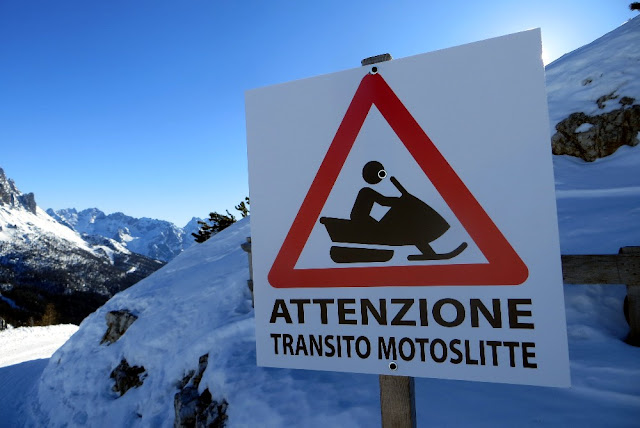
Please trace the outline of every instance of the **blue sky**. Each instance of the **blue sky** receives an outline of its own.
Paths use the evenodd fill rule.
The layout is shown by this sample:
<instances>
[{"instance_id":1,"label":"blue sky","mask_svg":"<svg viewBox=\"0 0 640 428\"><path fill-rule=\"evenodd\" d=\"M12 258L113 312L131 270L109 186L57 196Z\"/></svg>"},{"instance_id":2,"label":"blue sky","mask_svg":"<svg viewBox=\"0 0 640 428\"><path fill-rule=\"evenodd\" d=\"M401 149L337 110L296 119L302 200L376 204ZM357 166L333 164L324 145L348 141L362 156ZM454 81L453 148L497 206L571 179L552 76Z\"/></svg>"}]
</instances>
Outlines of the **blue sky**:
<instances>
[{"instance_id":1,"label":"blue sky","mask_svg":"<svg viewBox=\"0 0 640 428\"><path fill-rule=\"evenodd\" d=\"M244 107L245 90L360 66L360 59L389 51L396 59L541 26L546 60L553 60L597 38L636 15L627 8L630 1L609 0L469 1L446 2L416 1L308 1L120 0L97 1L0 0L0 165L23 192L34 192L41 208L99 208L108 213L119 211L132 216L165 219L182 226L193 216L206 217L210 211L232 210L248 194Z\"/></svg>"}]
</instances>

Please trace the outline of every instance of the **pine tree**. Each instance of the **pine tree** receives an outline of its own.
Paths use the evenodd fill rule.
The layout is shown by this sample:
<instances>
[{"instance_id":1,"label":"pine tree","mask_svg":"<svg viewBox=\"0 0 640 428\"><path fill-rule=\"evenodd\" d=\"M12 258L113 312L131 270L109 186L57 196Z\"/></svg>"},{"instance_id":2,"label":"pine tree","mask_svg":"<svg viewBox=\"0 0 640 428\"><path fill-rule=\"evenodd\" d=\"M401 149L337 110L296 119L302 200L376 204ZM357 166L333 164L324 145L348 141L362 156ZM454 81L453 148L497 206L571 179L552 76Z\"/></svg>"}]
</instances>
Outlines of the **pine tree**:
<instances>
[{"instance_id":1,"label":"pine tree","mask_svg":"<svg viewBox=\"0 0 640 428\"><path fill-rule=\"evenodd\" d=\"M226 215L215 212L211 212L208 219L204 221L198 221L201 227L197 233L192 233L196 242L200 243L204 242L214 235L236 222L236 217L226 210ZM242 201L234 208L239 211L240 211L242 218L248 217L250 201L249 197L245 197L244 201Z\"/></svg>"},{"instance_id":2,"label":"pine tree","mask_svg":"<svg viewBox=\"0 0 640 428\"><path fill-rule=\"evenodd\" d=\"M201 243L206 241L212 236L228 227L232 224L236 222L236 218L226 209L226 215L215 212L211 212L208 219L204 221L197 221L201 226L200 230L196 233L192 233L196 242Z\"/></svg>"},{"instance_id":3,"label":"pine tree","mask_svg":"<svg viewBox=\"0 0 640 428\"><path fill-rule=\"evenodd\" d=\"M241 212L241 214L242 218L243 218L247 217L249 213L249 209L248 205L250 205L250 201L249 197L245 197L245 200L240 202L239 205L235 206L235 209Z\"/></svg>"}]
</instances>

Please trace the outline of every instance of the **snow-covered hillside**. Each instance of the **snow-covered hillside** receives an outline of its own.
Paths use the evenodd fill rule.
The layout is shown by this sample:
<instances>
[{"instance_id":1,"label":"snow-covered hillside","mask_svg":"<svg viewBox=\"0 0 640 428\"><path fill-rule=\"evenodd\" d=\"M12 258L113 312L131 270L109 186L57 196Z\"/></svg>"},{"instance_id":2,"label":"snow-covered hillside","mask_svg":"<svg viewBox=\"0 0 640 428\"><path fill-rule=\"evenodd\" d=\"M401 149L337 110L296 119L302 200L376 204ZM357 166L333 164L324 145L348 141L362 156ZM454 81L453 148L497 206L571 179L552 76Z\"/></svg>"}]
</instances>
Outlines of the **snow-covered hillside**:
<instances>
[{"instance_id":1,"label":"snow-covered hillside","mask_svg":"<svg viewBox=\"0 0 640 428\"><path fill-rule=\"evenodd\" d=\"M554 156L554 168L559 222L562 235L561 244L561 254L603 254L616 253L621 246L640 245L640 227L632 226L640 224L640 175L638 171L640 164L640 151L623 144L614 154L589 163L572 156ZM565 55L547 66L546 77L550 122L553 135L555 126L571 114L580 112L590 116L605 114L622 108L621 101L624 97L633 98L636 105L640 99L640 15L593 42ZM577 128L576 132L584 134L595 131L584 123L583 130ZM614 95L598 104L598 98L608 94ZM640 136L638 132L636 143Z\"/></svg>"},{"instance_id":2,"label":"snow-covered hillside","mask_svg":"<svg viewBox=\"0 0 640 428\"><path fill-rule=\"evenodd\" d=\"M133 252L158 260L169 261L196 242L191 234L200 228L195 217L181 228L168 221L145 218L136 218L120 213L107 214L96 208L87 209L80 211L72 208L54 211L48 208L47 213L60 222L82 235L99 236L111 239Z\"/></svg>"},{"instance_id":3,"label":"snow-covered hillside","mask_svg":"<svg viewBox=\"0 0 640 428\"><path fill-rule=\"evenodd\" d=\"M554 156L554 166L558 219L561 235L561 254L615 254L623 246L640 246L640 180L640 147L625 147L608 157L590 163L568 156Z\"/></svg>"},{"instance_id":4,"label":"snow-covered hillside","mask_svg":"<svg viewBox=\"0 0 640 428\"><path fill-rule=\"evenodd\" d=\"M638 71L640 67L640 15L593 42L563 56L550 64L546 68L547 89L551 131L552 135L555 131L555 126L571 113L582 112L588 115L607 113L620 108L622 97L630 97L640 102L640 77ZM603 96L608 99L602 99L600 106L597 101Z\"/></svg>"},{"instance_id":5,"label":"snow-covered hillside","mask_svg":"<svg viewBox=\"0 0 640 428\"><path fill-rule=\"evenodd\" d=\"M36 359L48 358L65 342L78 330L78 326L70 324L60 324L62 325L47 326L10 328L0 331L0 368ZM9 385L4 385L5 388Z\"/></svg>"},{"instance_id":6,"label":"snow-covered hillside","mask_svg":"<svg viewBox=\"0 0 640 428\"><path fill-rule=\"evenodd\" d=\"M30 203L26 203L24 194L18 190L14 182L6 177L4 172L0 167L0 192L3 196L0 201L0 241L7 243L17 241L28 243L36 236L55 236L69 245L77 247L94 255L94 252L80 236L57 222L35 204L34 194L30 194Z\"/></svg>"}]
</instances>

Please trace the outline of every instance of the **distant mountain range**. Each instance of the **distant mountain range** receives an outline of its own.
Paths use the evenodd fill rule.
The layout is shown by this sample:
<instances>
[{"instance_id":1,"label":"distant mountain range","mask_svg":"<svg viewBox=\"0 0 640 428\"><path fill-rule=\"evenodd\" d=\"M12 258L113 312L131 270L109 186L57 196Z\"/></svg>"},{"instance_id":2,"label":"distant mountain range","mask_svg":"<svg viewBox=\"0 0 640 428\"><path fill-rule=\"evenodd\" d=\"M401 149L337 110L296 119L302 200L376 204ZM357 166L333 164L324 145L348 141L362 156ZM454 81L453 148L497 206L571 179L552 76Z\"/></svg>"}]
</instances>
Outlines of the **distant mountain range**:
<instances>
[{"instance_id":1,"label":"distant mountain range","mask_svg":"<svg viewBox=\"0 0 640 428\"><path fill-rule=\"evenodd\" d=\"M79 211L73 208L54 211L50 208L46 211L51 217L87 239L96 239L89 237L98 236L113 240L130 251L155 259L167 262L195 243L192 233L196 232L200 227L197 222L198 218L192 218L183 229L168 221L146 218L136 218L120 213L107 214L96 208L91 208Z\"/></svg>"},{"instance_id":2,"label":"distant mountain range","mask_svg":"<svg viewBox=\"0 0 640 428\"><path fill-rule=\"evenodd\" d=\"M119 213L107 215L96 208L79 211L72 209L46 212L36 205L34 193L22 194L13 180L7 178L0 167L0 317L15 325L28 324L77 323L116 293L129 287L161 267L195 242L190 233L198 230L198 219L194 218L182 229L166 221L145 218L138 219Z\"/></svg>"}]
</instances>

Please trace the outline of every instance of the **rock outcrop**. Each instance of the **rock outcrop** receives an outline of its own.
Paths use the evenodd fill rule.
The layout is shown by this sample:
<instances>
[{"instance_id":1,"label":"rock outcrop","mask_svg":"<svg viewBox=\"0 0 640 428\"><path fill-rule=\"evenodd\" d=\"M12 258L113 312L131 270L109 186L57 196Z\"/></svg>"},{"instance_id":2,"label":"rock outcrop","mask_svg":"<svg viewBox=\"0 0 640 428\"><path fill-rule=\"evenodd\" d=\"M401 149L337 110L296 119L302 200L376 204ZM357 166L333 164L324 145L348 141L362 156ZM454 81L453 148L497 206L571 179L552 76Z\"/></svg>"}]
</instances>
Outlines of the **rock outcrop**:
<instances>
[{"instance_id":1,"label":"rock outcrop","mask_svg":"<svg viewBox=\"0 0 640 428\"><path fill-rule=\"evenodd\" d=\"M36 206L35 197L33 193L24 194L19 191L13 180L7 178L2 168L0 168L0 205L6 205L12 208L22 208L33 214L36 214Z\"/></svg>"},{"instance_id":2,"label":"rock outcrop","mask_svg":"<svg viewBox=\"0 0 640 428\"><path fill-rule=\"evenodd\" d=\"M189 428L194 427L201 428L223 428L227 419L226 410L229 404L224 399L220 402L213 400L210 392L207 387L200 395L198 390L203 374L207 367L208 363L208 353L200 357L197 371L190 371L182 380L178 386L179 390L174 397L175 418L174 423L174 428Z\"/></svg>"},{"instance_id":3,"label":"rock outcrop","mask_svg":"<svg viewBox=\"0 0 640 428\"><path fill-rule=\"evenodd\" d=\"M606 113L591 116L581 112L574 113L556 125L556 132L552 137L552 150L554 155L569 155L579 157L589 162L610 155L623 145L634 146L640 143L640 105L627 106L634 101L628 97L624 97L620 99L622 105L619 109Z\"/></svg>"},{"instance_id":4,"label":"rock outcrop","mask_svg":"<svg viewBox=\"0 0 640 428\"><path fill-rule=\"evenodd\" d=\"M117 311L111 311L106 314L107 330L100 343L102 344L107 343L108 345L116 342L138 318L138 317L127 310L121 310Z\"/></svg>"},{"instance_id":5,"label":"rock outcrop","mask_svg":"<svg viewBox=\"0 0 640 428\"><path fill-rule=\"evenodd\" d=\"M111 372L110 376L115 382L112 388L113 392L118 392L121 397L130 389L135 387L136 388L143 385L146 369L142 366L130 366L126 360L127 359L122 359L119 365Z\"/></svg>"}]
</instances>

